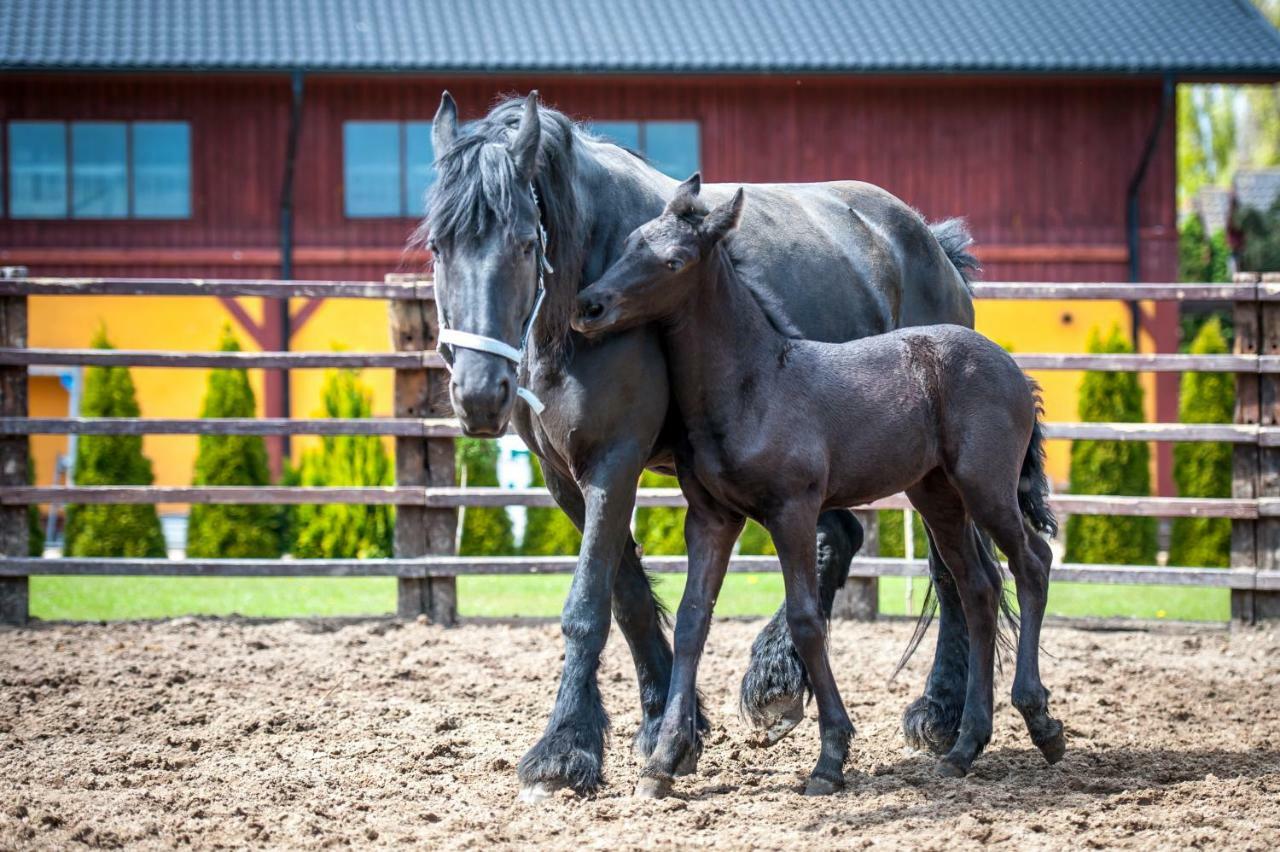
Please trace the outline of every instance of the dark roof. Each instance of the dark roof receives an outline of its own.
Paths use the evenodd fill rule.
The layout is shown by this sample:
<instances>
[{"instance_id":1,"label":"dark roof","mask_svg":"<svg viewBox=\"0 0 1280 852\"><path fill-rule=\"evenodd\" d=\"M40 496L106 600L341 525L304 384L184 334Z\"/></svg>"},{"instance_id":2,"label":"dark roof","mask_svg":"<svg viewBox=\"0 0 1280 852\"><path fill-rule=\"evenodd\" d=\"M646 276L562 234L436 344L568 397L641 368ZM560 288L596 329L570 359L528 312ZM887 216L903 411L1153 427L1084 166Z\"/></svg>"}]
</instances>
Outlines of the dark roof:
<instances>
[{"instance_id":1,"label":"dark roof","mask_svg":"<svg viewBox=\"0 0 1280 852\"><path fill-rule=\"evenodd\" d=\"M138 70L188 69L357 71L698 73L749 72L879 73L962 72L1242 75L1280 76L1280 35L1247 0L0 0L0 68Z\"/></svg>"}]
</instances>

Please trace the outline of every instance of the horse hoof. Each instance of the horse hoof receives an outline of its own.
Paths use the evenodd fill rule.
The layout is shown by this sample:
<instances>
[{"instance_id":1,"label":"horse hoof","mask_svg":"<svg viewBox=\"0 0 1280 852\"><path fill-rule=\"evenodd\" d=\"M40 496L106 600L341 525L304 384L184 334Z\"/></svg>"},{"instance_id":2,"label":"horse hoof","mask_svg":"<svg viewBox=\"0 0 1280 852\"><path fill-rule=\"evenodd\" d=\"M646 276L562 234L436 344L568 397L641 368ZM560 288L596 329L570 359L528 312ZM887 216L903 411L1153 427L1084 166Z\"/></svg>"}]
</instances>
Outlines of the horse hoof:
<instances>
[{"instance_id":1,"label":"horse hoof","mask_svg":"<svg viewBox=\"0 0 1280 852\"><path fill-rule=\"evenodd\" d=\"M1067 745L1062 724L1055 720L1056 731L1047 738L1034 743L1050 766L1061 761L1065 755Z\"/></svg>"},{"instance_id":2,"label":"horse hoof","mask_svg":"<svg viewBox=\"0 0 1280 852\"><path fill-rule=\"evenodd\" d=\"M635 789L634 795L638 798L647 799L662 799L671 794L673 788L672 779L647 775L641 777Z\"/></svg>"},{"instance_id":3,"label":"horse hoof","mask_svg":"<svg viewBox=\"0 0 1280 852\"><path fill-rule=\"evenodd\" d=\"M832 795L842 790L845 785L843 779L837 780L821 776L813 775L808 778L804 791L804 796L823 796Z\"/></svg>"},{"instance_id":4,"label":"horse hoof","mask_svg":"<svg viewBox=\"0 0 1280 852\"><path fill-rule=\"evenodd\" d=\"M553 796L568 785L564 783L556 783L544 781L540 781L523 785L518 795L518 801L524 804L537 804Z\"/></svg>"},{"instance_id":5,"label":"horse hoof","mask_svg":"<svg viewBox=\"0 0 1280 852\"><path fill-rule=\"evenodd\" d=\"M958 738L959 717L951 718L940 704L922 696L908 706L903 716L902 724L904 736L909 746L918 751L926 751L940 757L948 754Z\"/></svg>"},{"instance_id":6,"label":"horse hoof","mask_svg":"<svg viewBox=\"0 0 1280 852\"><path fill-rule=\"evenodd\" d=\"M767 718L774 719L762 732L759 744L765 747L771 747L783 739L804 720L804 703L802 695L778 699L766 706L764 712Z\"/></svg>"},{"instance_id":7,"label":"horse hoof","mask_svg":"<svg viewBox=\"0 0 1280 852\"><path fill-rule=\"evenodd\" d=\"M938 776L948 778L964 778L967 774L967 769L947 759L939 760L935 767L935 772Z\"/></svg>"},{"instance_id":8,"label":"horse hoof","mask_svg":"<svg viewBox=\"0 0 1280 852\"><path fill-rule=\"evenodd\" d=\"M683 777L695 774L697 770L698 757L695 748L690 748L676 766L674 773L674 777Z\"/></svg>"}]
</instances>

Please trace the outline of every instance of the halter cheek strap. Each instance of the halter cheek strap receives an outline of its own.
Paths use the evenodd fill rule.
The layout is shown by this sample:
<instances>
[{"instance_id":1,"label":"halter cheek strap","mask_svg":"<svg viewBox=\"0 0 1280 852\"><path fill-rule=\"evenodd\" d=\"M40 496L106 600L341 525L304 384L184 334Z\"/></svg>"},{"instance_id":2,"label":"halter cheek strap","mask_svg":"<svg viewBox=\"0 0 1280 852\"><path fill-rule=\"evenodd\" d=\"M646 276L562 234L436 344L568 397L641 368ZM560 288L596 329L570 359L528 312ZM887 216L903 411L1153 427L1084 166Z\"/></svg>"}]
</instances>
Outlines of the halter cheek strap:
<instances>
[{"instance_id":1,"label":"halter cheek strap","mask_svg":"<svg viewBox=\"0 0 1280 852\"><path fill-rule=\"evenodd\" d=\"M529 335L542 305L545 296L544 275L555 272L547 258L547 238L539 213L538 232L537 287L534 306L523 326L519 349L496 338L446 327L442 308L437 300L440 333L438 339L440 344L493 354L512 362L518 368L522 362ZM530 389L521 386L516 389L516 396L527 403L535 415L541 415L546 407ZM537 195L531 184L530 188L536 212L539 208ZM445 358L446 368L452 373L452 359Z\"/></svg>"}]
</instances>

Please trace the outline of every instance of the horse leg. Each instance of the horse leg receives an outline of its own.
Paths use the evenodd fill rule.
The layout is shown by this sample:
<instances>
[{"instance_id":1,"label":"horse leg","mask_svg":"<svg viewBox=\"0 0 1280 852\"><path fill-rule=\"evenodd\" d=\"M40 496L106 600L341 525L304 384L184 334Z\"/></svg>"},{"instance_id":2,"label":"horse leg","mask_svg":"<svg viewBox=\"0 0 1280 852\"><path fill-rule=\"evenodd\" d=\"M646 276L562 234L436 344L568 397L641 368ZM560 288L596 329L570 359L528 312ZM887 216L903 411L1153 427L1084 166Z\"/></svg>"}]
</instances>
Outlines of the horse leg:
<instances>
[{"instance_id":1,"label":"horse leg","mask_svg":"<svg viewBox=\"0 0 1280 852\"><path fill-rule=\"evenodd\" d=\"M1012 702L1022 715L1032 740L1050 765L1056 763L1065 755L1066 743L1062 723L1051 716L1048 709L1049 692L1042 683L1039 671L1040 634L1046 606L1052 552L1048 544L1038 536L1029 533L1015 499L983 500L976 497L973 501L975 520L985 528L1006 556L1015 579L1020 612L1020 624L1016 670L1012 690Z\"/></svg>"},{"instance_id":2,"label":"horse leg","mask_svg":"<svg viewBox=\"0 0 1280 852\"><path fill-rule=\"evenodd\" d=\"M990 741L993 723L994 662L1000 583L999 575L990 573L979 552L976 531L969 519L962 498L940 472L935 472L907 492L931 533L931 539L955 581L969 633L968 675L963 710L955 743L938 764L938 774L959 778L966 774L973 761Z\"/></svg>"},{"instance_id":3,"label":"horse leg","mask_svg":"<svg viewBox=\"0 0 1280 852\"><path fill-rule=\"evenodd\" d=\"M675 657L670 689L658 738L636 788L636 796L661 799L671 792L673 776L681 769L693 771L700 748L696 678L698 665L709 630L713 610L735 542L742 528L743 518L717 506L688 479L682 477L681 483L690 504L685 523L685 534L689 557L687 582L677 614L675 630Z\"/></svg>"},{"instance_id":4,"label":"horse leg","mask_svg":"<svg viewBox=\"0 0 1280 852\"><path fill-rule=\"evenodd\" d=\"M786 608L784 602L753 642L750 661L740 687L740 712L752 725L763 732L762 745L772 745L787 735L804 717L804 699L809 687L806 671L793 643L786 619ZM843 508L821 513L817 526L817 574L823 617L829 620L836 591L847 581L850 563L863 542L863 529L852 513Z\"/></svg>"},{"instance_id":5,"label":"horse leg","mask_svg":"<svg viewBox=\"0 0 1280 852\"><path fill-rule=\"evenodd\" d=\"M640 698L642 721L633 738L633 752L642 759L647 759L656 741L669 687L672 659L672 652L663 630L667 616L656 599L648 576L644 570L635 541L628 531L613 586L612 608L613 616L629 646L635 667ZM584 528L585 504L575 482L555 471L550 465L543 465L544 475L548 489L558 504L580 531ZM698 717L699 732L705 733L709 727L700 707Z\"/></svg>"},{"instance_id":6,"label":"horse leg","mask_svg":"<svg viewBox=\"0 0 1280 852\"><path fill-rule=\"evenodd\" d=\"M844 765L854 730L839 694L827 653L826 622L820 603L815 564L815 539L808 533L816 520L816 510L797 505L781 512L767 524L778 552L785 582L787 622L797 650L808 674L819 711L819 726L822 746L820 756L806 783L805 795L820 795L832 793L844 787Z\"/></svg>"},{"instance_id":7,"label":"horse leg","mask_svg":"<svg viewBox=\"0 0 1280 852\"><path fill-rule=\"evenodd\" d=\"M913 748L930 751L939 756L947 753L955 743L960 724L968 679L969 633L961 600L955 581L938 551L931 533L927 532L929 540L929 572L938 607L938 629L934 661L926 682L924 693L909 705L903 715L902 727L907 741Z\"/></svg>"},{"instance_id":8,"label":"horse leg","mask_svg":"<svg viewBox=\"0 0 1280 852\"><path fill-rule=\"evenodd\" d=\"M579 557L561 619L565 648L561 680L554 707L543 736L521 760L516 770L522 786L520 799L534 803L566 785L583 794L593 793L601 785L603 748L608 721L598 690L597 669L610 627L610 607L615 575L627 537L638 479L647 453L631 445L616 446L592 464L579 481L579 489L585 500L584 535Z\"/></svg>"}]
</instances>

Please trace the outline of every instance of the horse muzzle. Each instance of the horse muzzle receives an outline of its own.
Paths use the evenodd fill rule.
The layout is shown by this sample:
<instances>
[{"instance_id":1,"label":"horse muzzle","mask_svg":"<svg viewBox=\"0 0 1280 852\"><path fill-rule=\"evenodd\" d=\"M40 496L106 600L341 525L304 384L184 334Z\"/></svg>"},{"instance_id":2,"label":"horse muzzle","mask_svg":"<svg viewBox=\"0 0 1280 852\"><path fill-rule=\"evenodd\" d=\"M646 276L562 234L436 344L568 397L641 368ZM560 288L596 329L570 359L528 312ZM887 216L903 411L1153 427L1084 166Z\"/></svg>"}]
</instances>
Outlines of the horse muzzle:
<instances>
[{"instance_id":1,"label":"horse muzzle","mask_svg":"<svg viewBox=\"0 0 1280 852\"><path fill-rule=\"evenodd\" d=\"M589 337L603 333L611 326L614 320L612 307L617 300L607 295L594 296L584 293L579 295L571 323L572 328L579 333Z\"/></svg>"},{"instance_id":2,"label":"horse muzzle","mask_svg":"<svg viewBox=\"0 0 1280 852\"><path fill-rule=\"evenodd\" d=\"M513 364L504 358L489 353L460 349L456 351L450 386L450 400L465 434L472 437L498 437L504 433L509 422L516 397L517 376Z\"/></svg>"}]
</instances>

